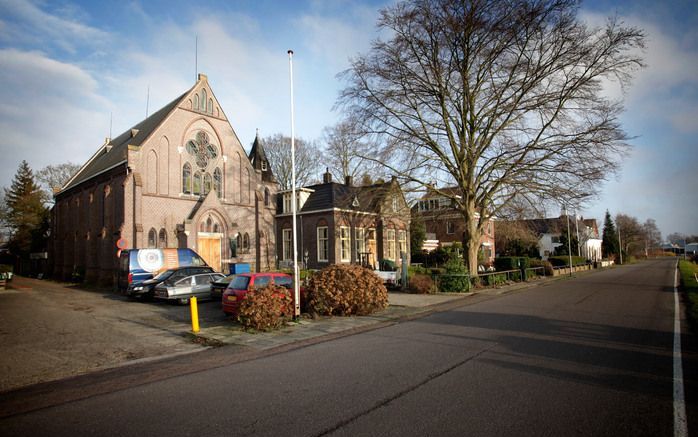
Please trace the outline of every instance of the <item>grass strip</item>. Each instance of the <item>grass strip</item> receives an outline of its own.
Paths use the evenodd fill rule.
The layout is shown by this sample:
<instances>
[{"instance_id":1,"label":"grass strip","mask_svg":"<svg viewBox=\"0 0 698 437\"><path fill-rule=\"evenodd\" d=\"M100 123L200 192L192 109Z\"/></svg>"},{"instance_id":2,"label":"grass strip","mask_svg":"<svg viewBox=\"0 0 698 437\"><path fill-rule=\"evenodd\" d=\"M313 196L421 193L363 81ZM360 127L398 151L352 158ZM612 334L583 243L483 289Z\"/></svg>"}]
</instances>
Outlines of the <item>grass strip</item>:
<instances>
[{"instance_id":1,"label":"grass strip","mask_svg":"<svg viewBox=\"0 0 698 437\"><path fill-rule=\"evenodd\" d=\"M686 298L685 302L688 319L693 331L698 333L698 282L696 279L696 275L698 275L698 265L690 261L679 260L679 265L681 284L681 289L684 293Z\"/></svg>"}]
</instances>

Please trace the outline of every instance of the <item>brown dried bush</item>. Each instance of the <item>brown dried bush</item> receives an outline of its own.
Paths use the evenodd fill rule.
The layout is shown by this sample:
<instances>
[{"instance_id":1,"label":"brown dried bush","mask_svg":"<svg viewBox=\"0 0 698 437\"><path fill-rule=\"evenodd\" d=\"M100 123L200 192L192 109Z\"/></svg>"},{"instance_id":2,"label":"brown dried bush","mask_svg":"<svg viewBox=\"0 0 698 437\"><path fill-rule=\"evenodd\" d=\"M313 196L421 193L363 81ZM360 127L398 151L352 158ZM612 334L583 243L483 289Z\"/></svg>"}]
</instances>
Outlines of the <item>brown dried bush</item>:
<instances>
[{"instance_id":1,"label":"brown dried bush","mask_svg":"<svg viewBox=\"0 0 698 437\"><path fill-rule=\"evenodd\" d=\"M416 293L421 294L427 294L435 292L435 286L434 282L430 276L422 274L415 274L410 278L409 283L410 289Z\"/></svg>"},{"instance_id":2,"label":"brown dried bush","mask_svg":"<svg viewBox=\"0 0 698 437\"><path fill-rule=\"evenodd\" d=\"M293 312L292 296L286 288L270 284L263 288L248 291L241 302L237 318L243 327L263 331L268 331L277 329L284 325L288 319L292 316Z\"/></svg>"},{"instance_id":3,"label":"brown dried bush","mask_svg":"<svg viewBox=\"0 0 698 437\"><path fill-rule=\"evenodd\" d=\"M325 315L365 315L386 308L388 304L388 295L387 290L382 281L374 272L358 265L331 265L313 275L308 282L308 308L310 312Z\"/></svg>"}]
</instances>

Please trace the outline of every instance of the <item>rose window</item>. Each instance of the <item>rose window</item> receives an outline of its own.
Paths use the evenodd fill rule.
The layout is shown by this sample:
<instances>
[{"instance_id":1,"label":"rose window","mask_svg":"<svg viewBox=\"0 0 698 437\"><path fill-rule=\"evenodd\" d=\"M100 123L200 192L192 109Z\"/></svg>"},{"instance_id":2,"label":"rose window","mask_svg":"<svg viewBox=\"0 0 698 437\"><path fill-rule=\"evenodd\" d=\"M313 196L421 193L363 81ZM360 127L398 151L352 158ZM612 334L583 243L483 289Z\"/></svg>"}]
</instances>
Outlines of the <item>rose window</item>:
<instances>
[{"instance_id":1,"label":"rose window","mask_svg":"<svg viewBox=\"0 0 698 437\"><path fill-rule=\"evenodd\" d=\"M217 157L217 149L214 144L210 143L208 134L202 131L196 134L195 140L189 140L186 145L186 149L190 155L194 156L197 166L204 169L208 166L209 162Z\"/></svg>"}]
</instances>

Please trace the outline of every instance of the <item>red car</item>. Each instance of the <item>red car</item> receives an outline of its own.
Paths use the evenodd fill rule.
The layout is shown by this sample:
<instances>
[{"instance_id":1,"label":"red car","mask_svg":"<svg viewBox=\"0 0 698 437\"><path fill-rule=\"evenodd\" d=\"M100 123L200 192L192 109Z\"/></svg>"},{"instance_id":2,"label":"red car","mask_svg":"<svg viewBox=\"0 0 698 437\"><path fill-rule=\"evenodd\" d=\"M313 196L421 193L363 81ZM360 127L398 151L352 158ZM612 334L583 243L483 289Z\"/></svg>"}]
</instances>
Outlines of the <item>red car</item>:
<instances>
[{"instance_id":1,"label":"red car","mask_svg":"<svg viewBox=\"0 0 698 437\"><path fill-rule=\"evenodd\" d=\"M222 305L224 313L228 315L232 315L237 314L241 302L248 290L262 288L271 283L292 290L293 286L293 277L285 273L265 272L267 273L243 273L234 276L225 290L222 295ZM301 304L304 300L304 290L301 288Z\"/></svg>"}]
</instances>

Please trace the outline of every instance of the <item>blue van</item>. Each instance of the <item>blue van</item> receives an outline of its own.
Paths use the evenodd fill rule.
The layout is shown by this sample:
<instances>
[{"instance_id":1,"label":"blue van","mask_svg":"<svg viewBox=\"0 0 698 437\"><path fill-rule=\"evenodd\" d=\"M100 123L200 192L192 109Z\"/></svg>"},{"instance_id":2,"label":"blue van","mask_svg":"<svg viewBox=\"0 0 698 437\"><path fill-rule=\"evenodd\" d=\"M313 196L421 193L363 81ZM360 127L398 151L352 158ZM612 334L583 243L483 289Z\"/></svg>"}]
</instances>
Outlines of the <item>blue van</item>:
<instances>
[{"instance_id":1,"label":"blue van","mask_svg":"<svg viewBox=\"0 0 698 437\"><path fill-rule=\"evenodd\" d=\"M134 287L144 281L152 278L161 272L172 268L192 266L207 266L206 262L194 251L188 248L180 249L170 248L172 249L126 249L121 251L119 258L119 267L117 277L117 286L120 292L131 295L134 294Z\"/></svg>"}]
</instances>

